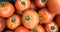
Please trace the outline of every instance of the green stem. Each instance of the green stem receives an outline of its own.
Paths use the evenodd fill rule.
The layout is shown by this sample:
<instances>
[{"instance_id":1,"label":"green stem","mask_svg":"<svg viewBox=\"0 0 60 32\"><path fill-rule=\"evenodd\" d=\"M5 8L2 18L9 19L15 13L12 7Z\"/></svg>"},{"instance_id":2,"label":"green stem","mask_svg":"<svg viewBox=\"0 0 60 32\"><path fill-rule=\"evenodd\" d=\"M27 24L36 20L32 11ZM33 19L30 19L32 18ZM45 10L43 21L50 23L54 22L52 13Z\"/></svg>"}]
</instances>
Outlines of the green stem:
<instances>
[{"instance_id":1,"label":"green stem","mask_svg":"<svg viewBox=\"0 0 60 32\"><path fill-rule=\"evenodd\" d=\"M51 29L54 30L56 28L53 26L51 26Z\"/></svg>"},{"instance_id":2,"label":"green stem","mask_svg":"<svg viewBox=\"0 0 60 32\"><path fill-rule=\"evenodd\" d=\"M16 21L15 17L12 17L11 22L15 22Z\"/></svg>"},{"instance_id":3,"label":"green stem","mask_svg":"<svg viewBox=\"0 0 60 32\"><path fill-rule=\"evenodd\" d=\"M4 2L0 2L0 6L4 6L5 5Z\"/></svg>"}]
</instances>

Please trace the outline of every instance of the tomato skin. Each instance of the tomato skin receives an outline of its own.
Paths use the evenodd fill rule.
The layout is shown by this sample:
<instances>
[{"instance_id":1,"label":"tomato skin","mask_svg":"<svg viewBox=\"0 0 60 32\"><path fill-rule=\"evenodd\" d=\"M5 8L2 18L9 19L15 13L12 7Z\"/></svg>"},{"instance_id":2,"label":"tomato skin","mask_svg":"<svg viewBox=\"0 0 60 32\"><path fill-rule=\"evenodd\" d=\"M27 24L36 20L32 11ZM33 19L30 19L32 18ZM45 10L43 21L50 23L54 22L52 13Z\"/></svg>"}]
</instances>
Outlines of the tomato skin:
<instances>
[{"instance_id":1,"label":"tomato skin","mask_svg":"<svg viewBox=\"0 0 60 32\"><path fill-rule=\"evenodd\" d=\"M49 10L55 13L56 14L60 14L60 1L59 3L60 0L48 0L47 5Z\"/></svg>"},{"instance_id":2,"label":"tomato skin","mask_svg":"<svg viewBox=\"0 0 60 32\"><path fill-rule=\"evenodd\" d=\"M40 19L40 23L43 24L47 24L51 22L52 22L53 18L54 18L55 14L50 11L46 8L44 8L38 11L40 12L38 12Z\"/></svg>"},{"instance_id":3,"label":"tomato skin","mask_svg":"<svg viewBox=\"0 0 60 32\"><path fill-rule=\"evenodd\" d=\"M40 24L35 27L36 32L45 32L45 30ZM29 31L32 32L33 32L33 30Z\"/></svg>"},{"instance_id":4,"label":"tomato skin","mask_svg":"<svg viewBox=\"0 0 60 32\"><path fill-rule=\"evenodd\" d=\"M6 23L4 19L0 17L0 32L2 32L6 26Z\"/></svg>"},{"instance_id":5,"label":"tomato skin","mask_svg":"<svg viewBox=\"0 0 60 32\"><path fill-rule=\"evenodd\" d=\"M16 28L15 32L28 32L30 31L26 28L22 26L17 28Z\"/></svg>"},{"instance_id":6,"label":"tomato skin","mask_svg":"<svg viewBox=\"0 0 60 32\"><path fill-rule=\"evenodd\" d=\"M60 14L58 15L56 15L56 22L60 28Z\"/></svg>"},{"instance_id":7,"label":"tomato skin","mask_svg":"<svg viewBox=\"0 0 60 32\"><path fill-rule=\"evenodd\" d=\"M21 25L21 17L19 15L15 14L14 15L7 19L7 27L10 29L14 30L15 29L20 25Z\"/></svg>"},{"instance_id":8,"label":"tomato skin","mask_svg":"<svg viewBox=\"0 0 60 32\"><path fill-rule=\"evenodd\" d=\"M7 30L4 32L14 32L11 30Z\"/></svg>"},{"instance_id":9,"label":"tomato skin","mask_svg":"<svg viewBox=\"0 0 60 32\"><path fill-rule=\"evenodd\" d=\"M35 0L35 4L38 8L42 8L46 7L47 0Z\"/></svg>"},{"instance_id":10,"label":"tomato skin","mask_svg":"<svg viewBox=\"0 0 60 32\"><path fill-rule=\"evenodd\" d=\"M12 16L15 10L15 9L11 3L7 2L3 2L4 4L4 6L0 6L0 16L6 18ZM0 1L0 3L1 3L1 2Z\"/></svg>"},{"instance_id":11,"label":"tomato skin","mask_svg":"<svg viewBox=\"0 0 60 32\"><path fill-rule=\"evenodd\" d=\"M22 12L30 8L31 6L30 0L23 0L19 1L21 0L16 0L15 5L16 9L20 12ZM25 2L23 3L20 2Z\"/></svg>"},{"instance_id":12,"label":"tomato skin","mask_svg":"<svg viewBox=\"0 0 60 32\"><path fill-rule=\"evenodd\" d=\"M58 32L59 29L57 25L55 22L51 22L51 23L45 25L45 30L46 30L46 32ZM54 29L52 30L52 29ZM52 26L53 26L53 27ZM52 27L52 28L51 28Z\"/></svg>"},{"instance_id":13,"label":"tomato skin","mask_svg":"<svg viewBox=\"0 0 60 32\"><path fill-rule=\"evenodd\" d=\"M22 18L22 22L25 27L29 29L34 29L34 28L39 22L39 17L37 13L33 10L27 10L23 13ZM28 18L28 19L27 20L27 18Z\"/></svg>"}]
</instances>

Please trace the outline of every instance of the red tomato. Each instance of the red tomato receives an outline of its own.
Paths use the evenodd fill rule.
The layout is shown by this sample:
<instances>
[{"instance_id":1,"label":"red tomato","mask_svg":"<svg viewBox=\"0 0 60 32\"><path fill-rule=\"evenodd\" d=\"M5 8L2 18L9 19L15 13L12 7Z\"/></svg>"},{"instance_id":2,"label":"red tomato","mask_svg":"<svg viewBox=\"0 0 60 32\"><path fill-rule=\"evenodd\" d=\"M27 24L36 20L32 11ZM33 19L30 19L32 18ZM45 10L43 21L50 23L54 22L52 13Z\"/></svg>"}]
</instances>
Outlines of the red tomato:
<instances>
[{"instance_id":1,"label":"red tomato","mask_svg":"<svg viewBox=\"0 0 60 32\"><path fill-rule=\"evenodd\" d=\"M47 0L35 0L35 5L39 8L41 8L46 7Z\"/></svg>"},{"instance_id":2,"label":"red tomato","mask_svg":"<svg viewBox=\"0 0 60 32\"><path fill-rule=\"evenodd\" d=\"M42 24L46 24L52 22L53 19L55 14L50 11L46 8L44 8L40 10L39 11L40 23Z\"/></svg>"},{"instance_id":3,"label":"red tomato","mask_svg":"<svg viewBox=\"0 0 60 32\"><path fill-rule=\"evenodd\" d=\"M0 32L2 32L6 26L6 23L4 19L0 17Z\"/></svg>"},{"instance_id":4,"label":"red tomato","mask_svg":"<svg viewBox=\"0 0 60 32\"><path fill-rule=\"evenodd\" d=\"M14 15L8 18L7 21L7 26L8 28L13 30L19 26L20 24L21 26L21 17L19 15L15 14Z\"/></svg>"},{"instance_id":5,"label":"red tomato","mask_svg":"<svg viewBox=\"0 0 60 32\"><path fill-rule=\"evenodd\" d=\"M17 32L28 32L30 31L26 28L22 26L20 27L19 27L14 31Z\"/></svg>"},{"instance_id":6,"label":"red tomato","mask_svg":"<svg viewBox=\"0 0 60 32\"><path fill-rule=\"evenodd\" d=\"M25 27L29 29L33 29L39 22L39 17L37 13L33 10L27 10L23 13L22 18L22 22Z\"/></svg>"},{"instance_id":7,"label":"red tomato","mask_svg":"<svg viewBox=\"0 0 60 32\"><path fill-rule=\"evenodd\" d=\"M14 32L11 30L7 30L4 32Z\"/></svg>"},{"instance_id":8,"label":"red tomato","mask_svg":"<svg viewBox=\"0 0 60 32\"><path fill-rule=\"evenodd\" d=\"M55 22L51 22L51 23L45 25L46 32L58 32L58 27L56 23Z\"/></svg>"},{"instance_id":9,"label":"red tomato","mask_svg":"<svg viewBox=\"0 0 60 32\"><path fill-rule=\"evenodd\" d=\"M38 25L34 28L36 29L34 29L29 32L45 32L45 29L40 25Z\"/></svg>"},{"instance_id":10,"label":"red tomato","mask_svg":"<svg viewBox=\"0 0 60 32\"><path fill-rule=\"evenodd\" d=\"M49 10L57 14L60 14L60 0L48 0L47 5Z\"/></svg>"},{"instance_id":11,"label":"red tomato","mask_svg":"<svg viewBox=\"0 0 60 32\"><path fill-rule=\"evenodd\" d=\"M11 3L7 2L0 2L0 16L5 18L9 17L13 15L15 9Z\"/></svg>"},{"instance_id":12,"label":"red tomato","mask_svg":"<svg viewBox=\"0 0 60 32\"><path fill-rule=\"evenodd\" d=\"M60 15L57 15L56 17L56 21L59 27L60 27Z\"/></svg>"},{"instance_id":13,"label":"red tomato","mask_svg":"<svg viewBox=\"0 0 60 32\"><path fill-rule=\"evenodd\" d=\"M30 0L16 0L15 5L16 9L20 12L26 11L25 10L30 8L31 6Z\"/></svg>"}]
</instances>

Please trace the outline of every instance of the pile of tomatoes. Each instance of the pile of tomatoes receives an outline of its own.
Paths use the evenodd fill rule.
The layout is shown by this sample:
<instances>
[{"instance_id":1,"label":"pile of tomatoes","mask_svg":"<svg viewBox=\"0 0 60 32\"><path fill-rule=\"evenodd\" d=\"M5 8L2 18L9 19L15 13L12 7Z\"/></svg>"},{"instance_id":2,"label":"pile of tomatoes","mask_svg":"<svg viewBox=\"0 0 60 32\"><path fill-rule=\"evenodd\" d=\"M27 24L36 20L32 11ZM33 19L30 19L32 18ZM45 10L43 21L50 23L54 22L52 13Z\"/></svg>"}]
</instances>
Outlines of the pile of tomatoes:
<instances>
[{"instance_id":1,"label":"pile of tomatoes","mask_svg":"<svg viewBox=\"0 0 60 32\"><path fill-rule=\"evenodd\" d=\"M1 2L0 3L0 32L58 32L59 31L60 23L60 0L15 0L14 4L13 4L10 2L5 1Z\"/></svg>"}]
</instances>

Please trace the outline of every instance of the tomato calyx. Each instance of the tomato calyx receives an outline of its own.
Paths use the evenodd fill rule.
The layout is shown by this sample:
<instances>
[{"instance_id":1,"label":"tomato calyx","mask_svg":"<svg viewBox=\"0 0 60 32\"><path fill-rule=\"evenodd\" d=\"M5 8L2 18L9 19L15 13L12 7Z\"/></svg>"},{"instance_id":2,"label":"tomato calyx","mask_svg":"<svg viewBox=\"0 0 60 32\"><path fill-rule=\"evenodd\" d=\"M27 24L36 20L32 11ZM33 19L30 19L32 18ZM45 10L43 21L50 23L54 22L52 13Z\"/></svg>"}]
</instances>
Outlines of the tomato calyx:
<instances>
[{"instance_id":1,"label":"tomato calyx","mask_svg":"<svg viewBox=\"0 0 60 32\"><path fill-rule=\"evenodd\" d=\"M40 21L44 20L43 19L43 16L40 16Z\"/></svg>"},{"instance_id":2,"label":"tomato calyx","mask_svg":"<svg viewBox=\"0 0 60 32\"><path fill-rule=\"evenodd\" d=\"M42 2L46 2L46 0L42 0Z\"/></svg>"},{"instance_id":3,"label":"tomato calyx","mask_svg":"<svg viewBox=\"0 0 60 32\"><path fill-rule=\"evenodd\" d=\"M0 2L0 6L4 6L5 5L4 2Z\"/></svg>"},{"instance_id":4,"label":"tomato calyx","mask_svg":"<svg viewBox=\"0 0 60 32\"><path fill-rule=\"evenodd\" d=\"M26 3L24 1L20 0L22 5L24 5L25 7Z\"/></svg>"},{"instance_id":5,"label":"tomato calyx","mask_svg":"<svg viewBox=\"0 0 60 32\"><path fill-rule=\"evenodd\" d=\"M33 32L37 32L35 28L33 31Z\"/></svg>"},{"instance_id":6,"label":"tomato calyx","mask_svg":"<svg viewBox=\"0 0 60 32\"><path fill-rule=\"evenodd\" d=\"M54 30L56 28L53 26L51 26L51 30Z\"/></svg>"},{"instance_id":7,"label":"tomato calyx","mask_svg":"<svg viewBox=\"0 0 60 32\"><path fill-rule=\"evenodd\" d=\"M11 22L15 22L16 21L15 17L12 17Z\"/></svg>"},{"instance_id":8,"label":"tomato calyx","mask_svg":"<svg viewBox=\"0 0 60 32\"><path fill-rule=\"evenodd\" d=\"M30 18L31 17L27 16L26 15L25 20L30 20Z\"/></svg>"}]
</instances>

